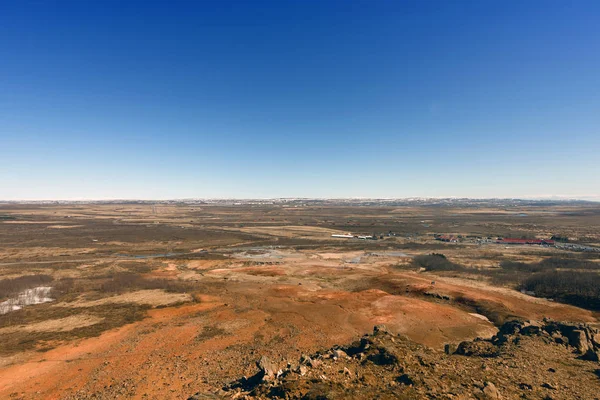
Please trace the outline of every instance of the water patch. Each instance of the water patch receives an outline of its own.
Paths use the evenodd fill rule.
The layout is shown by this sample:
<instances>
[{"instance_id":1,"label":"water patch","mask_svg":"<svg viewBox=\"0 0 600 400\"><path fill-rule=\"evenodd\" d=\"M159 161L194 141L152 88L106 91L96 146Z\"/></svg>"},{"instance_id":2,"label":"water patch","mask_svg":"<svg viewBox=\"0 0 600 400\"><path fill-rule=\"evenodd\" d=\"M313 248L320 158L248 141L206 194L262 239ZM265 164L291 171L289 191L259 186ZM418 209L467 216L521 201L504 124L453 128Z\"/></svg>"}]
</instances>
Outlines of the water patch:
<instances>
[{"instance_id":1,"label":"water patch","mask_svg":"<svg viewBox=\"0 0 600 400\"><path fill-rule=\"evenodd\" d=\"M52 287L46 286L41 286L31 289L27 289L17 295L16 297L0 303L0 315L13 311L19 310L25 306L39 304L53 301L55 300L49 297Z\"/></svg>"}]
</instances>

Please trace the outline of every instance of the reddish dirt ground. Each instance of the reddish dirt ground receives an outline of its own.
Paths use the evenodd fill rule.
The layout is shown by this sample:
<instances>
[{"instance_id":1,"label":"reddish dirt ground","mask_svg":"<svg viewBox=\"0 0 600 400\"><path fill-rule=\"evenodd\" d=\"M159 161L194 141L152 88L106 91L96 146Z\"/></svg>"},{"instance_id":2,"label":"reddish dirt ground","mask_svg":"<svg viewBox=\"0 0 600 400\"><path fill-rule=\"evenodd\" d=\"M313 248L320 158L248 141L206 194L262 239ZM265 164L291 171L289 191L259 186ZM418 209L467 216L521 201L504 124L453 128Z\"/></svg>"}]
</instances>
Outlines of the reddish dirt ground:
<instances>
[{"instance_id":1,"label":"reddish dirt ground","mask_svg":"<svg viewBox=\"0 0 600 400\"><path fill-rule=\"evenodd\" d=\"M440 350L445 343L493 335L497 331L490 322L472 314L473 310L452 300L438 299L437 295L461 300L466 304L481 304L488 311L495 310L528 318L546 317L592 322L596 321L591 312L526 296L510 290L490 287L482 283L392 270L383 262L340 268L330 268L327 261L317 262L309 258L292 259L277 266L225 268L209 271L212 275L228 279L220 282L212 293L196 296L200 303L151 310L145 320L105 333L96 338L84 339L35 355L0 370L0 398L87 398L95 394L99 398L127 397L145 399L184 398L196 392L212 390L243 375L251 375L255 370L254 362L263 354L283 364L289 359L340 343L347 343L372 330L373 325L384 323L392 330L406 335L415 341ZM372 288L356 289L356 284L361 281ZM170 274L177 271L170 265Z\"/></svg>"}]
</instances>

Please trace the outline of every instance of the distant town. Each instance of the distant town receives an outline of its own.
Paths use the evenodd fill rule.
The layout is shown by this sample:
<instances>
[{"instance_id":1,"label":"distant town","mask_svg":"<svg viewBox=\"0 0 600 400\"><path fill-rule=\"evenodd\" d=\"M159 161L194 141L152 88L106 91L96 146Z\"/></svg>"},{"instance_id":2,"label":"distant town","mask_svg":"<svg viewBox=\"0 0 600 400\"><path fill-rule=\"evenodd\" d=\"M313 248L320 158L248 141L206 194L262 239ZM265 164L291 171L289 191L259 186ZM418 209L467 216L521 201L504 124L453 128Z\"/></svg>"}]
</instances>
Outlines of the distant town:
<instances>
[{"instance_id":1,"label":"distant town","mask_svg":"<svg viewBox=\"0 0 600 400\"><path fill-rule=\"evenodd\" d=\"M553 236L549 239L529 238L490 237L467 235L468 236L446 234L433 234L433 238L438 241L449 243L475 243L479 244L490 243L502 245L534 245L548 247L554 247L566 250L592 252L600 252L600 247L596 247L573 243L569 243L569 239L567 238ZM332 234L331 238L346 239L373 240L384 239L385 237L396 236L398 235L391 231L384 234L374 234L370 235L346 233L344 234Z\"/></svg>"}]
</instances>

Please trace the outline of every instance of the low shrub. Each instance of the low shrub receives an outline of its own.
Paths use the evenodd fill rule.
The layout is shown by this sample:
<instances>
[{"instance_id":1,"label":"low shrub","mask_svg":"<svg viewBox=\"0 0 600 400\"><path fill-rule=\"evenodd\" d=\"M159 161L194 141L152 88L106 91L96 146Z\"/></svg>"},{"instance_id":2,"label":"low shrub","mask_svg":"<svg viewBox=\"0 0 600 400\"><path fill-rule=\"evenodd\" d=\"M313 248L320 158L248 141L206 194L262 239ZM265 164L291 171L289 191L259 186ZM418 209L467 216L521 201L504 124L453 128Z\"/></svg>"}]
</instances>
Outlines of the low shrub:
<instances>
[{"instance_id":1,"label":"low shrub","mask_svg":"<svg viewBox=\"0 0 600 400\"><path fill-rule=\"evenodd\" d=\"M600 310L600 276L597 272L583 271L550 271L535 274L526 279L522 284L521 288L528 291L532 291L538 297L544 297L553 299L562 302L593 310Z\"/></svg>"},{"instance_id":2,"label":"low shrub","mask_svg":"<svg viewBox=\"0 0 600 400\"><path fill-rule=\"evenodd\" d=\"M545 259L538 263L543 269L566 269L589 270L600 270L600 264L592 261L579 259L567 258L554 257L550 257Z\"/></svg>"},{"instance_id":3,"label":"low shrub","mask_svg":"<svg viewBox=\"0 0 600 400\"><path fill-rule=\"evenodd\" d=\"M100 292L109 293L122 293L135 290L152 289L162 289L169 292L187 292L193 290L193 283L178 280L168 279L158 279L146 278L134 273L128 272L119 272L112 275L100 285L99 290Z\"/></svg>"},{"instance_id":4,"label":"low shrub","mask_svg":"<svg viewBox=\"0 0 600 400\"><path fill-rule=\"evenodd\" d=\"M412 265L419 268L423 268L427 271L468 271L468 269L463 266L459 264L454 263L450 261L442 254L434 253L427 255L421 255L413 257Z\"/></svg>"},{"instance_id":5,"label":"low shrub","mask_svg":"<svg viewBox=\"0 0 600 400\"><path fill-rule=\"evenodd\" d=\"M569 258L550 257L536 263L527 263L511 261L503 261L499 264L503 271L516 271L530 273L534 273L555 270L561 270L565 269L574 270L600 270L600 263L593 262L593 261Z\"/></svg>"},{"instance_id":6,"label":"low shrub","mask_svg":"<svg viewBox=\"0 0 600 400\"><path fill-rule=\"evenodd\" d=\"M0 299L4 299L16 296L22 291L40 286L45 286L52 282L53 280L52 276L43 274L39 274L35 275L28 275L10 279L0 280Z\"/></svg>"}]
</instances>

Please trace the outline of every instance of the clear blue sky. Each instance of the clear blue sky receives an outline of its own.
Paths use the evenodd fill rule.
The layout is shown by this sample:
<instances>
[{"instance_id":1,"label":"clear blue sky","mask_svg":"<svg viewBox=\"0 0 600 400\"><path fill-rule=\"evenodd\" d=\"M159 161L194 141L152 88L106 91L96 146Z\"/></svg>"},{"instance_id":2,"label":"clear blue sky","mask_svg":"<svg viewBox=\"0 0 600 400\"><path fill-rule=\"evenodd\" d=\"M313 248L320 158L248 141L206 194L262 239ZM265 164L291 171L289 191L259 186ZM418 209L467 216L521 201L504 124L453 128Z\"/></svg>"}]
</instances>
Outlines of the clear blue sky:
<instances>
[{"instance_id":1,"label":"clear blue sky","mask_svg":"<svg viewBox=\"0 0 600 400\"><path fill-rule=\"evenodd\" d=\"M514 197L559 195L573 197L600 197L600 1L284 1L42 1L0 1L0 199L61 199L231 197Z\"/></svg>"}]
</instances>

